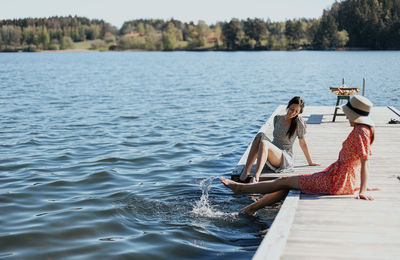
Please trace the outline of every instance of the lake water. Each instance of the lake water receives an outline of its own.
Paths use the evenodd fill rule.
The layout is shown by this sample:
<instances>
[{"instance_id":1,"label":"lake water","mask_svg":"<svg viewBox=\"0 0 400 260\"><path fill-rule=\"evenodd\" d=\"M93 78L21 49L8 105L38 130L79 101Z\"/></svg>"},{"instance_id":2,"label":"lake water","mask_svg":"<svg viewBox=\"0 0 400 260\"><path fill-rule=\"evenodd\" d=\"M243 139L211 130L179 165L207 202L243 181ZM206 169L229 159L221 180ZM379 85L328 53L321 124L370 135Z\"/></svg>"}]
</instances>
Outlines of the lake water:
<instances>
[{"instance_id":1,"label":"lake water","mask_svg":"<svg viewBox=\"0 0 400 260\"><path fill-rule=\"evenodd\" d=\"M400 52L124 52L84 53L0 53L0 258L15 259L251 259L278 210L277 206L261 211L257 217L238 216L236 212L252 201L248 196L234 195L220 184L215 176L229 176L254 135L279 104L285 104L293 95L301 95L306 101L306 105L335 105L336 98L329 90L329 86L339 85L344 77L346 85L362 87L362 79L366 77L366 94L375 105L400 107Z\"/></svg>"}]
</instances>

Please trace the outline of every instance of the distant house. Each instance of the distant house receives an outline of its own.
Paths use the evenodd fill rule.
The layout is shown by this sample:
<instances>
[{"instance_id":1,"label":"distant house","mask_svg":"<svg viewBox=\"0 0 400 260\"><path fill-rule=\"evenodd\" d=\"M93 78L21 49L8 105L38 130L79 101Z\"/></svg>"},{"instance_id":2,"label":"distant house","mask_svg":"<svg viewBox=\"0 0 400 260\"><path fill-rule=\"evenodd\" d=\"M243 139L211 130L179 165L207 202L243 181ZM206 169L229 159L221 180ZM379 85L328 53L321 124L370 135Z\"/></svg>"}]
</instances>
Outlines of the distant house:
<instances>
[{"instance_id":1,"label":"distant house","mask_svg":"<svg viewBox=\"0 0 400 260\"><path fill-rule=\"evenodd\" d=\"M127 33L129 34L124 34L124 37L143 37L143 34L141 33Z\"/></svg>"}]
</instances>

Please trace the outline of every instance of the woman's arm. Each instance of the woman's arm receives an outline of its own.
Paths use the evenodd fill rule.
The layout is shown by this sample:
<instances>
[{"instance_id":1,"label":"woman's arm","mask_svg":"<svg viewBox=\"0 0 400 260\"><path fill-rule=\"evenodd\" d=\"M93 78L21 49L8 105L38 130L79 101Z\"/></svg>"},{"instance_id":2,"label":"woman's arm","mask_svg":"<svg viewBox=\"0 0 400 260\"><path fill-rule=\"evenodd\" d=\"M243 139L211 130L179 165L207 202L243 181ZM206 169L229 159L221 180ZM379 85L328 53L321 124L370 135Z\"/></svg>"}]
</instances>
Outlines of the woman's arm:
<instances>
[{"instance_id":1,"label":"woman's arm","mask_svg":"<svg viewBox=\"0 0 400 260\"><path fill-rule=\"evenodd\" d=\"M301 138L300 140L299 138L299 144L306 158L309 165L312 166L317 166L321 164L317 163L312 162L312 161L311 157L309 153L307 144L305 140L305 138Z\"/></svg>"},{"instance_id":2,"label":"woman's arm","mask_svg":"<svg viewBox=\"0 0 400 260\"><path fill-rule=\"evenodd\" d=\"M367 182L369 166L368 160L367 160L362 157L360 158L361 162L361 169L360 188L359 195L356 197L357 199L374 200L372 196L367 195L364 193L368 190L367 186Z\"/></svg>"}]
</instances>

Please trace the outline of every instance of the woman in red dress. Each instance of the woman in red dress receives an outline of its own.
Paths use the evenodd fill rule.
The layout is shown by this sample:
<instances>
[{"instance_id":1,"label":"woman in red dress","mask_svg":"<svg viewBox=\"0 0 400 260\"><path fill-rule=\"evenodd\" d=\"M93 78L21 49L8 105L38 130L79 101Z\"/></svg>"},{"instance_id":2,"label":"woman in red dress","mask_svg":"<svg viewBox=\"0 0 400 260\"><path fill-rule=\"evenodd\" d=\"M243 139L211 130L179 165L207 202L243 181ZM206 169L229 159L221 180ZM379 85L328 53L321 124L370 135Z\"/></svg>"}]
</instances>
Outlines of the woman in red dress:
<instances>
[{"instance_id":1,"label":"woman in red dress","mask_svg":"<svg viewBox=\"0 0 400 260\"><path fill-rule=\"evenodd\" d=\"M342 108L352 127L355 127L344 142L337 161L321 172L309 174L301 174L296 176L282 177L275 180L249 184L238 183L224 178L220 178L222 183L236 193L244 192L253 193L269 193L260 200L244 208L241 212L250 214L254 214L258 209L276 202L284 198L290 189L297 189L308 194L320 194L343 195L353 194L359 189L358 199L373 200L371 196L366 194L367 189L368 163L369 156L371 155L371 145L374 140L374 124L369 115L372 108L372 103L366 98L362 96L353 96L347 104L341 107ZM356 173L361 166L360 173L361 176L360 187L356 187Z\"/></svg>"}]
</instances>

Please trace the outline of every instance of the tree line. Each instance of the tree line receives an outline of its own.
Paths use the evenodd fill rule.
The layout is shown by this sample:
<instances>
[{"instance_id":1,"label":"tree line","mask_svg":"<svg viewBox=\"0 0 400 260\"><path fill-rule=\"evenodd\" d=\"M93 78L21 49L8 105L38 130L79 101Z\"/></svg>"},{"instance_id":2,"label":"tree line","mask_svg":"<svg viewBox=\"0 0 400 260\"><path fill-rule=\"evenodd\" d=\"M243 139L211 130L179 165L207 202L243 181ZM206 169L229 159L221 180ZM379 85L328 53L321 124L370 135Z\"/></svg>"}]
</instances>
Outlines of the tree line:
<instances>
[{"instance_id":1,"label":"tree line","mask_svg":"<svg viewBox=\"0 0 400 260\"><path fill-rule=\"evenodd\" d=\"M30 18L7 20L0 20L0 50L5 51L26 51L49 50L69 49L73 47L75 42L82 42L90 40L99 40L104 41L104 47L106 47L106 42L111 42L116 40L116 36L118 33L118 29L102 20L90 19L82 17L76 17L69 16L67 17L36 18Z\"/></svg>"},{"instance_id":2,"label":"tree line","mask_svg":"<svg viewBox=\"0 0 400 260\"><path fill-rule=\"evenodd\" d=\"M102 20L95 20L77 16L42 18L32 18L8 20L0 20L0 51L28 51L70 49L82 42L90 43L89 48L100 50L127 50L131 49L148 50L163 50L167 51L180 50L277 50L300 49L326 50L342 48L387 49L400 49L400 0L345 0L340 2L336 2L328 9L323 11L321 18L317 19L295 19L282 22L274 22L257 18L244 20L234 19L224 22L208 25L203 21L186 23L173 19L168 20L154 19L139 19L125 22L119 29Z\"/></svg>"}]
</instances>

